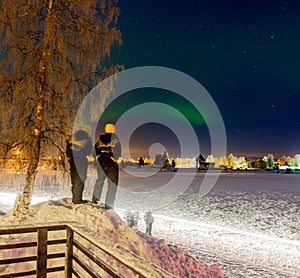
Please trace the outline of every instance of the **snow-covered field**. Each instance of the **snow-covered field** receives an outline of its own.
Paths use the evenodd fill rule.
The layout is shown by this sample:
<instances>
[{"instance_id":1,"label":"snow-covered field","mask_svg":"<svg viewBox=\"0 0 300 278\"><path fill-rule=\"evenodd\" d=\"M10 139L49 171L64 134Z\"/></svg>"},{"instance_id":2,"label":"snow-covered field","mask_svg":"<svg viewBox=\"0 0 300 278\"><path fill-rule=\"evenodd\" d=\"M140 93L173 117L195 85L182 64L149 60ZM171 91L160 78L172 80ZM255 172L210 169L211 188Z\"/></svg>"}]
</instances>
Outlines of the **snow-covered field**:
<instances>
[{"instance_id":1,"label":"snow-covered field","mask_svg":"<svg viewBox=\"0 0 300 278\"><path fill-rule=\"evenodd\" d=\"M222 173L213 189L204 197L199 196L199 189L206 172L198 172L188 185L183 183L195 175L194 170L188 170L182 173L180 178L177 178L174 190L164 190L163 186L173 180L178 173L172 172L159 172L155 174L153 169L143 168L141 169L131 169L133 176L121 171L120 184L115 205L117 211L123 218L129 210L133 212L138 211L141 216L137 228L143 231L144 227L143 215L145 211L151 209L155 218L152 234L157 237L164 238L189 250L208 264L219 263L223 272L226 277L300 277L300 175L281 174L263 171L246 173L236 172ZM38 197L57 199L64 197L70 197L70 187L68 176L64 178L55 171L40 173L37 179L37 185L34 192L34 202L42 201ZM14 200L12 195L22 191L22 175L10 174L6 173L1 176L0 183L0 210L4 211L11 207ZM85 190L85 198L91 199L93 187L96 178L95 171L91 169ZM211 172L211 176L218 174Z\"/></svg>"}]
</instances>

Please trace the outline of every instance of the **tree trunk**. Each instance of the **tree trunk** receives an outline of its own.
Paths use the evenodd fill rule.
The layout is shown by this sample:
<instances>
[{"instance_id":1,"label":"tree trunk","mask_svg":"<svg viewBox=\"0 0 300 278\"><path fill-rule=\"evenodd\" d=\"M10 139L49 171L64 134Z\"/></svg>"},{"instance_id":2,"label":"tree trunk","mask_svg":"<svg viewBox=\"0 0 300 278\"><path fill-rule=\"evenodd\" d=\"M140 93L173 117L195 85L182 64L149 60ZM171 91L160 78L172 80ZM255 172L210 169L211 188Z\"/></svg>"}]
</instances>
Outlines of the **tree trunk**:
<instances>
[{"instance_id":1,"label":"tree trunk","mask_svg":"<svg viewBox=\"0 0 300 278\"><path fill-rule=\"evenodd\" d=\"M52 38L53 22L51 19L52 5L52 0L49 0L47 11L47 17L45 23L43 49L39 67L39 83L37 95L38 97L37 103L35 109L34 122L31 135L32 139L30 146L30 155L29 164L27 170L25 183L23 193L22 195L17 197L14 208L13 214L17 216L25 209L30 205L35 179L37 173L37 169L40 157L41 147L41 137L45 104L45 97L47 89L47 81L46 77L47 71L47 65L48 59L51 54L50 46L50 42Z\"/></svg>"},{"instance_id":2,"label":"tree trunk","mask_svg":"<svg viewBox=\"0 0 300 278\"><path fill-rule=\"evenodd\" d=\"M29 164L27 169L26 178L25 184L22 196L23 206L27 207L30 203L34 185L36 173L37 173L37 169L40 155L40 145L41 139L40 134L34 134L32 140L30 148L31 148L30 153L31 151ZM35 133L36 132L40 131L37 129L35 129Z\"/></svg>"}]
</instances>

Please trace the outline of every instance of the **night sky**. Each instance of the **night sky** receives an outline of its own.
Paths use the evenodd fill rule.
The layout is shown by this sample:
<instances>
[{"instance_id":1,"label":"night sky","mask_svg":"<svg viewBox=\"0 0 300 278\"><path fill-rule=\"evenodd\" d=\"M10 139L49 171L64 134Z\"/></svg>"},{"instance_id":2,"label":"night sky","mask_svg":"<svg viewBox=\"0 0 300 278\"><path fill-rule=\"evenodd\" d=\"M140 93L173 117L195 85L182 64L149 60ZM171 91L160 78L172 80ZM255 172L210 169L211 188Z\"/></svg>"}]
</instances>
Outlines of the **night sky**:
<instances>
[{"instance_id":1,"label":"night sky","mask_svg":"<svg viewBox=\"0 0 300 278\"><path fill-rule=\"evenodd\" d=\"M300 1L239 1L159 0L146 1L134 0L119 0L119 5L121 12L118 25L122 33L123 45L111 55L111 62L123 64L126 69L139 66L160 66L169 67L186 73L202 84L213 98L221 113L226 128L227 138L227 153L249 157L259 157L272 152L276 157L283 155L294 155L300 152L300 75ZM134 135L132 142L139 147L142 155L142 144L137 138L142 139L146 127L142 126ZM154 144L161 127L154 125L150 133L155 133ZM194 125L201 144L201 133L204 132L199 125ZM204 146L203 151L204 155L210 154L209 147ZM170 130L165 126L166 133L171 134ZM149 142L144 145L149 147ZM177 154L176 148L173 155Z\"/></svg>"}]
</instances>

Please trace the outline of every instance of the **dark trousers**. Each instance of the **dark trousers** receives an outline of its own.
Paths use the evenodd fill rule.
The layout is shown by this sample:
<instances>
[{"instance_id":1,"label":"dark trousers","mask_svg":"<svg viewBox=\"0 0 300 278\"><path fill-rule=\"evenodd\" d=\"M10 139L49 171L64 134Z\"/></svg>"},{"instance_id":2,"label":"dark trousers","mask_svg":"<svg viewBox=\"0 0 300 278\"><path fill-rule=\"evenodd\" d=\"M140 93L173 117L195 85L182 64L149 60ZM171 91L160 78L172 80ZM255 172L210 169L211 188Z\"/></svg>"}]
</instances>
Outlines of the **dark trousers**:
<instances>
[{"instance_id":1,"label":"dark trousers","mask_svg":"<svg viewBox=\"0 0 300 278\"><path fill-rule=\"evenodd\" d=\"M147 232L150 236L152 232L152 223L146 223L146 234Z\"/></svg>"},{"instance_id":2,"label":"dark trousers","mask_svg":"<svg viewBox=\"0 0 300 278\"><path fill-rule=\"evenodd\" d=\"M96 200L100 200L102 192L105 179L107 178L108 186L107 192L105 200L105 205L111 208L113 208L118 184L119 174L119 168L117 162L112 165L108 167L103 169L99 163L97 163L97 169L98 177L97 179L94 187L93 196Z\"/></svg>"},{"instance_id":3,"label":"dark trousers","mask_svg":"<svg viewBox=\"0 0 300 278\"><path fill-rule=\"evenodd\" d=\"M88 163L86 159L76 159L76 164L75 166L75 162L73 158L72 157L69 161L70 167L70 173L72 188L72 200L75 204L76 203L82 202L82 198L84 187L84 183L86 179L87 175L87 169Z\"/></svg>"}]
</instances>

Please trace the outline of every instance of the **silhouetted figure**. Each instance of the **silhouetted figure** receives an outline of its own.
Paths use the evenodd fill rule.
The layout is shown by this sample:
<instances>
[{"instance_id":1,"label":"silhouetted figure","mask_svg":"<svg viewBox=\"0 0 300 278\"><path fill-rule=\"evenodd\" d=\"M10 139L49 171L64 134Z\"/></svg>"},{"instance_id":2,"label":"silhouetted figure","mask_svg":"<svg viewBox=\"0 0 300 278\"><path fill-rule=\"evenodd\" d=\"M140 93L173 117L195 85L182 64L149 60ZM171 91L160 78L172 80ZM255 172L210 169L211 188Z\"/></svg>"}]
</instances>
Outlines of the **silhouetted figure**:
<instances>
[{"instance_id":1,"label":"silhouetted figure","mask_svg":"<svg viewBox=\"0 0 300 278\"><path fill-rule=\"evenodd\" d=\"M133 220L134 218L134 223L133 228L137 231L138 222L140 218L139 213L140 212L135 212L133 216L134 216Z\"/></svg>"},{"instance_id":2,"label":"silhouetted figure","mask_svg":"<svg viewBox=\"0 0 300 278\"><path fill-rule=\"evenodd\" d=\"M91 154L92 148L91 140L87 132L83 130L78 130L67 143L66 156L67 154L68 161L70 165L70 174L72 186L72 202L76 204L86 203L82 198L84 187L84 183L86 179L87 175L88 160L87 156Z\"/></svg>"},{"instance_id":3,"label":"silhouetted figure","mask_svg":"<svg viewBox=\"0 0 300 278\"><path fill-rule=\"evenodd\" d=\"M105 209L112 209L114 206L115 197L117 189L119 178L119 167L117 163L117 159L121 156L121 146L118 138L115 134L115 126L112 124L107 124L105 127L105 134L100 135L99 140L95 143L96 160L98 161L97 165L97 169L98 177L95 184L93 194L92 202L97 203L100 199L102 192L105 179L107 178L108 186L107 192L105 200Z\"/></svg>"},{"instance_id":4,"label":"silhouetted figure","mask_svg":"<svg viewBox=\"0 0 300 278\"><path fill-rule=\"evenodd\" d=\"M146 224L146 234L147 232L150 236L152 232L152 225L154 221L154 219L152 215L151 211L147 211L144 216L144 220Z\"/></svg>"},{"instance_id":5,"label":"silhouetted figure","mask_svg":"<svg viewBox=\"0 0 300 278\"><path fill-rule=\"evenodd\" d=\"M127 226L128 226L132 228L134 227L134 214L130 211L128 212L127 213L125 217L125 219Z\"/></svg>"},{"instance_id":6,"label":"silhouetted figure","mask_svg":"<svg viewBox=\"0 0 300 278\"><path fill-rule=\"evenodd\" d=\"M138 165L143 166L144 165L144 161L143 157L140 157L138 160Z\"/></svg>"},{"instance_id":7,"label":"silhouetted figure","mask_svg":"<svg viewBox=\"0 0 300 278\"><path fill-rule=\"evenodd\" d=\"M174 168L176 165L174 158L171 163L171 166Z\"/></svg>"}]
</instances>

